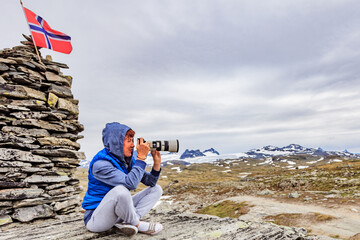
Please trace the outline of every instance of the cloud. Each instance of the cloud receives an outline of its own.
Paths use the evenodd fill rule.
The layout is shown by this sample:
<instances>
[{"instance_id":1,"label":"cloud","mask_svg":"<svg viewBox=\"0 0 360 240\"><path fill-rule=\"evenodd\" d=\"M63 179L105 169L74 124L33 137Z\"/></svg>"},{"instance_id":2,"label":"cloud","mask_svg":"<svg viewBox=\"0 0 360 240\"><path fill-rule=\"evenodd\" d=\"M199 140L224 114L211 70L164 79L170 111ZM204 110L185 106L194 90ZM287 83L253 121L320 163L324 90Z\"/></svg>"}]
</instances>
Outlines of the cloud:
<instances>
[{"instance_id":1,"label":"cloud","mask_svg":"<svg viewBox=\"0 0 360 240\"><path fill-rule=\"evenodd\" d=\"M74 77L72 92L80 101L80 120L85 126L85 138L80 142L89 159L101 146L101 132L106 122L117 121L130 125L138 134L148 138L180 138L180 149L214 147L222 153L239 152L269 144L278 146L297 143L310 147L320 146L330 150L347 149L360 152L359 137L360 100L359 95L360 30L359 1L304 0L298 1L204 1L143 1L139 2L119 1L87 1L86 3L68 0L49 3L43 0L33 0L24 4L47 20L51 26L72 36L74 51L70 56L55 53L44 49L42 55L51 54L55 61L66 62L71 68L63 72ZM12 20L12 24L1 24L7 34L0 39L1 47L11 47L18 41L20 29L27 31L20 7L7 2L2 5L7 10L2 16Z\"/></svg>"}]
</instances>

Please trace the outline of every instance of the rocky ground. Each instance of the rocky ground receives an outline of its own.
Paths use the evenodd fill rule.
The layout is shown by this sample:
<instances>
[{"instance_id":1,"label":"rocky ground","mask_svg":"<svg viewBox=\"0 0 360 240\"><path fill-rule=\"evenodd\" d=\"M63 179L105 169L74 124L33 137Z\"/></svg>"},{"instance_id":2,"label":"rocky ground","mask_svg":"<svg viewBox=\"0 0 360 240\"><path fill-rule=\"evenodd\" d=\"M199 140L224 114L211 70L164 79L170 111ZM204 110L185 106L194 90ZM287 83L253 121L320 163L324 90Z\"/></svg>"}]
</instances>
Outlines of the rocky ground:
<instances>
[{"instance_id":1,"label":"rocky ground","mask_svg":"<svg viewBox=\"0 0 360 240\"><path fill-rule=\"evenodd\" d=\"M142 234L138 234L132 237L132 239L175 239L179 240L186 239L258 239L320 239L332 239L325 237L320 237L308 236L306 230L302 228L287 227L279 226L270 223L249 221L232 218L221 218L213 216L177 211L175 205L164 202L151 211L147 219L151 220L163 222L164 230L155 236L150 236ZM114 228L106 232L99 234L90 232L85 229L82 219L82 214L73 214L68 216L57 216L57 219L37 220L32 223L13 223L1 228L0 237L1 240L20 239L26 240L31 239L75 239L79 240L92 239L128 239L128 237L123 236Z\"/></svg>"},{"instance_id":2,"label":"rocky ground","mask_svg":"<svg viewBox=\"0 0 360 240\"><path fill-rule=\"evenodd\" d=\"M151 237L139 233L132 239L293 239L360 239L360 164L359 160L343 159L336 159L329 157L322 159L292 159L291 164L280 159L274 161L264 160L225 160L212 164L206 163L187 166L179 165L170 165L163 167L159 183L164 188L164 196L159 204L150 213L146 219L163 222L164 229L159 235ZM107 239L122 238L114 229L102 234L89 233L83 226L82 215L79 213L71 216L61 217L54 220L38 220L30 224L13 223L1 227L0 239ZM79 168L77 174L82 185L86 186L87 171Z\"/></svg>"}]
</instances>

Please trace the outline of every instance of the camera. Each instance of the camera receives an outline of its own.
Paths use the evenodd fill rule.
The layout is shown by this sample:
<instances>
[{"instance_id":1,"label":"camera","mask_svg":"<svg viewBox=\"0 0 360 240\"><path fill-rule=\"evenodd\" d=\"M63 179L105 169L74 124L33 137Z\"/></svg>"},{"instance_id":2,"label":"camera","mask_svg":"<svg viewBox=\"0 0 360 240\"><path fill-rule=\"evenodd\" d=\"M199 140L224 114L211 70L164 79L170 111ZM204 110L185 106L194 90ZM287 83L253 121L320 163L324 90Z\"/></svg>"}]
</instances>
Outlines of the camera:
<instances>
[{"instance_id":1,"label":"camera","mask_svg":"<svg viewBox=\"0 0 360 240\"><path fill-rule=\"evenodd\" d=\"M145 139L144 138L144 142L149 142L151 152L152 151L163 151L174 152L178 152L179 150L179 142L176 138L176 140L151 140L145 141ZM140 142L140 140L138 137L138 142Z\"/></svg>"}]
</instances>

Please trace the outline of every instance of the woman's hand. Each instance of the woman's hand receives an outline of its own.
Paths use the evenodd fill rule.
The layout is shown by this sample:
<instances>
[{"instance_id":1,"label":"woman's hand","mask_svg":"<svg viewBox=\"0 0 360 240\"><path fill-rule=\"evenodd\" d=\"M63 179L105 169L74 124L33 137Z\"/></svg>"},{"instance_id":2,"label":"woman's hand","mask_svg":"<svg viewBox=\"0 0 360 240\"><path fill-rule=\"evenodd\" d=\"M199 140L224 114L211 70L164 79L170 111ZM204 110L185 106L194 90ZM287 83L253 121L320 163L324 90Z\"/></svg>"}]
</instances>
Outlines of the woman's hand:
<instances>
[{"instance_id":1,"label":"woman's hand","mask_svg":"<svg viewBox=\"0 0 360 240\"><path fill-rule=\"evenodd\" d=\"M139 138L141 139L137 142L136 151L137 149L137 159L145 161L146 158L149 152L150 148L150 147L148 142L144 142L143 138Z\"/></svg>"},{"instance_id":2,"label":"woman's hand","mask_svg":"<svg viewBox=\"0 0 360 240\"><path fill-rule=\"evenodd\" d=\"M161 165L161 156L159 151L151 151L151 156L152 154L154 164L153 165L153 169L156 171L160 171Z\"/></svg>"}]
</instances>

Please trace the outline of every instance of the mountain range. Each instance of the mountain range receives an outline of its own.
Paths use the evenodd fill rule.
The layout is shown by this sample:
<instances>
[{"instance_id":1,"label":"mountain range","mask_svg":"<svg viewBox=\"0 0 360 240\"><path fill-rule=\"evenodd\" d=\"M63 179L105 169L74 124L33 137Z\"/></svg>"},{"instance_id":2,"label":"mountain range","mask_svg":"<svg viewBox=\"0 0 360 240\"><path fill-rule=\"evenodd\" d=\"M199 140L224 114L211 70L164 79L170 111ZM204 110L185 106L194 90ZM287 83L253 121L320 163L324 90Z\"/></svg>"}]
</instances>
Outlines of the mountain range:
<instances>
[{"instance_id":1,"label":"mountain range","mask_svg":"<svg viewBox=\"0 0 360 240\"><path fill-rule=\"evenodd\" d=\"M172 164L178 164L185 165L195 163L214 162L218 160L233 159L242 159L246 158L255 159L263 159L276 156L303 155L309 155L317 157L336 156L341 157L356 158L360 158L360 154L351 153L346 150L342 151L326 151L321 148L309 148L296 144L292 144L282 147L278 147L269 145L258 149L253 149L248 151L244 153L221 154L213 148L208 149L203 151L198 150L192 150L186 149L182 154L176 153L162 152L162 163L167 165ZM84 160L80 163L81 167L88 168L90 160ZM152 164L152 159L150 153L146 161L148 164Z\"/></svg>"}]
</instances>

